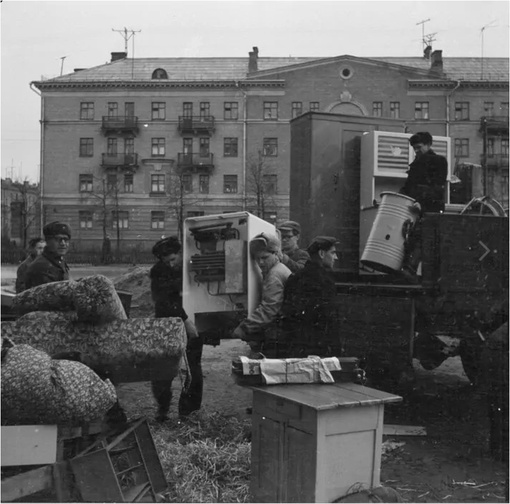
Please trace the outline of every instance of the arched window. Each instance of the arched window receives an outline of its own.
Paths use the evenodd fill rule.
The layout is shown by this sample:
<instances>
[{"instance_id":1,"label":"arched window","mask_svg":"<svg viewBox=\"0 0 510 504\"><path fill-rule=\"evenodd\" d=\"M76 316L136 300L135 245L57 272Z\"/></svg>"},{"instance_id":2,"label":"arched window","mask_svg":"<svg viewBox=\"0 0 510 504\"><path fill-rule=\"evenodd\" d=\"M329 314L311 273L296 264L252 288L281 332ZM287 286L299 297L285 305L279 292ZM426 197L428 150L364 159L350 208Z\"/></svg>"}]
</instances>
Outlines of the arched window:
<instances>
[{"instance_id":1,"label":"arched window","mask_svg":"<svg viewBox=\"0 0 510 504\"><path fill-rule=\"evenodd\" d=\"M167 72L163 69L159 68L155 70L154 70L152 75L152 79L168 79L168 77Z\"/></svg>"}]
</instances>

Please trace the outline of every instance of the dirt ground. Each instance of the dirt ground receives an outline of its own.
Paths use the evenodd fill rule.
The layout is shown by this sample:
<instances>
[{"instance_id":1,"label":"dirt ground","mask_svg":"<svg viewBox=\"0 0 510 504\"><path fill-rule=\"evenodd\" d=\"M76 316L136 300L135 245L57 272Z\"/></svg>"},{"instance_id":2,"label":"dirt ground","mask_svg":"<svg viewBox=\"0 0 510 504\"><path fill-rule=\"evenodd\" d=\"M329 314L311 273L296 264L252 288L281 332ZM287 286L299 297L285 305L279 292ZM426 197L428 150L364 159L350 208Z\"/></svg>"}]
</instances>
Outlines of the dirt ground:
<instances>
[{"instance_id":1,"label":"dirt ground","mask_svg":"<svg viewBox=\"0 0 510 504\"><path fill-rule=\"evenodd\" d=\"M381 484L395 488L406 502L508 502L505 496L505 483L508 478L508 470L505 464L491 460L489 452L489 426L485 397L471 386L462 370L460 359L456 357L448 360L434 371L425 371L415 360L416 381L411 388L397 392L403 396L403 402L385 406L385 424L421 426L425 428L426 436L384 436L386 453L383 457L381 468ZM203 355L204 383L203 409L249 418L245 408L251 407L252 391L236 384L231 374L231 362L234 357L246 354L248 347L238 340L223 340L218 347L205 346ZM118 386L120 402L129 414L145 415L152 419L157 410L148 383L128 383ZM135 290L132 317L137 317L151 307L146 296L141 294L147 286L142 270L137 270ZM175 378L173 387L176 399L172 402L171 415L177 415L176 406L181 383ZM8 286L12 282L2 266L2 287Z\"/></svg>"}]
</instances>

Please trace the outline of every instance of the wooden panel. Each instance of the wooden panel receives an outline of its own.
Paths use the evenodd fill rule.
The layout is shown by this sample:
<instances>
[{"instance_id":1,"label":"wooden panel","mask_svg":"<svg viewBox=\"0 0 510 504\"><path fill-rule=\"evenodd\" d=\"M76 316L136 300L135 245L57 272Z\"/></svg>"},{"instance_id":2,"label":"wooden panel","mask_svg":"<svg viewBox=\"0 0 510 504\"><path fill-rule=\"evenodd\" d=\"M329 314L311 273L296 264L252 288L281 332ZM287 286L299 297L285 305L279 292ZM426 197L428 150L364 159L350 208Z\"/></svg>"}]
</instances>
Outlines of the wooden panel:
<instances>
[{"instance_id":1,"label":"wooden panel","mask_svg":"<svg viewBox=\"0 0 510 504\"><path fill-rule=\"evenodd\" d=\"M282 428L281 424L269 418L265 418L255 412L256 405L254 401L254 409L252 417L252 438L251 471L250 489L254 502L280 502L278 499L281 474L282 459L281 454L281 444L283 443Z\"/></svg>"},{"instance_id":2,"label":"wooden panel","mask_svg":"<svg viewBox=\"0 0 510 504\"><path fill-rule=\"evenodd\" d=\"M135 434L139 449L143 459L144 464L147 470L148 477L153 491L157 493L163 493L167 488L168 484L152 437L146 420L135 429Z\"/></svg>"},{"instance_id":3,"label":"wooden panel","mask_svg":"<svg viewBox=\"0 0 510 504\"><path fill-rule=\"evenodd\" d=\"M315 492L316 482L315 478L317 453L316 446L316 436L315 432L306 432L293 428L287 425L285 429L284 452L284 469L285 473L283 497L282 502L315 502Z\"/></svg>"},{"instance_id":4,"label":"wooden panel","mask_svg":"<svg viewBox=\"0 0 510 504\"><path fill-rule=\"evenodd\" d=\"M57 425L21 425L19 426L1 426L1 466L8 466L37 465L54 463L56 461L57 449Z\"/></svg>"}]
</instances>

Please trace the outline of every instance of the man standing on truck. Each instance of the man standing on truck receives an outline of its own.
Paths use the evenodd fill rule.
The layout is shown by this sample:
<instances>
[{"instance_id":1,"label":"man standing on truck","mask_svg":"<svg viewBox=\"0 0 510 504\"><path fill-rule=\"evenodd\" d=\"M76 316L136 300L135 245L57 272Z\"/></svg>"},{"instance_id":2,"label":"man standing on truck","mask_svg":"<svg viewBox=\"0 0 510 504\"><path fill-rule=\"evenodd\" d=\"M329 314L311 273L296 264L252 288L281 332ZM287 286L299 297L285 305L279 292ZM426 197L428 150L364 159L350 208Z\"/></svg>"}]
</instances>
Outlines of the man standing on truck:
<instances>
[{"instance_id":1,"label":"man standing on truck","mask_svg":"<svg viewBox=\"0 0 510 504\"><path fill-rule=\"evenodd\" d=\"M71 238L71 228L65 223L57 221L47 224L43 229L43 233L46 241L46 245L43 251L29 266L26 273L25 282L25 289L52 282L58 281L69 280L69 268L65 260L65 256L68 252Z\"/></svg>"},{"instance_id":2,"label":"man standing on truck","mask_svg":"<svg viewBox=\"0 0 510 504\"><path fill-rule=\"evenodd\" d=\"M406 251L402 273L407 278L415 280L418 266L421 260L421 216L427 212L443 212L445 208L445 190L448 172L448 167L446 158L435 153L431 148L433 141L430 132L418 132L409 139L410 144L415 152L415 159L410 165L406 182L399 192L414 199L417 201L416 209L420 217L411 231L406 244Z\"/></svg>"},{"instance_id":3,"label":"man standing on truck","mask_svg":"<svg viewBox=\"0 0 510 504\"><path fill-rule=\"evenodd\" d=\"M301 231L301 227L299 223L291 220L284 222L278 226L282 244L282 252L283 256L281 262L290 269L292 273L293 273L303 268L310 257L307 251L302 249L298 246Z\"/></svg>"},{"instance_id":4,"label":"man standing on truck","mask_svg":"<svg viewBox=\"0 0 510 504\"><path fill-rule=\"evenodd\" d=\"M310 259L303 268L290 276L285 286L282 310L282 344L279 351L279 357L299 357L314 354L322 357L331 356L339 356L341 352L341 342L338 332L337 325L331 311L332 303L335 297L336 291L332 270L337 257L336 246L339 240L330 236L316 236L307 248Z\"/></svg>"}]
</instances>

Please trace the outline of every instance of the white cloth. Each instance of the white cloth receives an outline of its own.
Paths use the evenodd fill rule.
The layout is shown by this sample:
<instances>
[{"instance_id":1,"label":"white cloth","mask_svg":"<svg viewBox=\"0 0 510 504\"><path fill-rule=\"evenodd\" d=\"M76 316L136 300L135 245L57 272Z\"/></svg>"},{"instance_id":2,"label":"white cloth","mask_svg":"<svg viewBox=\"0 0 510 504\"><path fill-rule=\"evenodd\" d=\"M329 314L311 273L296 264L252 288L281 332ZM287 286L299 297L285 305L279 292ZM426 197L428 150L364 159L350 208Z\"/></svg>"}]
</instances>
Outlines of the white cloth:
<instances>
[{"instance_id":1,"label":"white cloth","mask_svg":"<svg viewBox=\"0 0 510 504\"><path fill-rule=\"evenodd\" d=\"M268 385L287 383L334 383L334 379L330 371L341 371L341 366L338 358L334 357L320 359L318 356L309 356L303 359L294 358L282 359L250 359L245 356L241 356L240 359L242 363L244 375L262 375L263 382Z\"/></svg>"}]
</instances>

